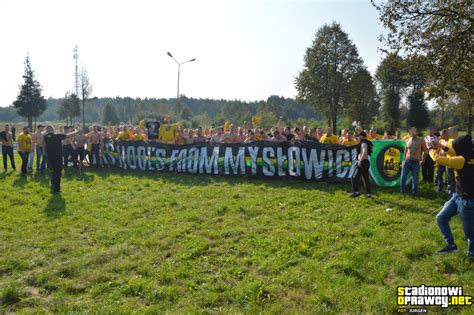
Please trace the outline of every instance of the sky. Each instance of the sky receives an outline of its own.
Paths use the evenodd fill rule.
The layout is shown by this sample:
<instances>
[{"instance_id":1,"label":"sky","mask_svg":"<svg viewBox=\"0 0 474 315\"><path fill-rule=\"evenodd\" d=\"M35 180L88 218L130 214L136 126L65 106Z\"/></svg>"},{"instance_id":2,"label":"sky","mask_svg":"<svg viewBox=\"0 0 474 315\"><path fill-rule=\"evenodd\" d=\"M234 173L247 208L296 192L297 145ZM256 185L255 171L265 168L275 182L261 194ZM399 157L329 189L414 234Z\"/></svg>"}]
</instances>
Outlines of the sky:
<instances>
[{"instance_id":1,"label":"sky","mask_svg":"<svg viewBox=\"0 0 474 315\"><path fill-rule=\"evenodd\" d=\"M383 33L376 11L367 0L314 1L304 0L194 0L155 1L136 0L130 1L110 0L0 0L0 106L9 106L16 99L22 79L25 56L29 54L33 69L46 97L61 97L74 88L74 70L73 47L78 44L79 55L78 64L87 70L93 87L92 96L103 97L137 97L176 98L178 64L167 55L168 50L180 62L196 58L195 62L181 65L180 94L195 98L238 99L249 101L266 99L271 95L295 97L294 79L302 69L305 50L311 44L318 28L334 21L340 23L358 49L369 71L373 73L381 59L378 36Z\"/></svg>"}]
</instances>

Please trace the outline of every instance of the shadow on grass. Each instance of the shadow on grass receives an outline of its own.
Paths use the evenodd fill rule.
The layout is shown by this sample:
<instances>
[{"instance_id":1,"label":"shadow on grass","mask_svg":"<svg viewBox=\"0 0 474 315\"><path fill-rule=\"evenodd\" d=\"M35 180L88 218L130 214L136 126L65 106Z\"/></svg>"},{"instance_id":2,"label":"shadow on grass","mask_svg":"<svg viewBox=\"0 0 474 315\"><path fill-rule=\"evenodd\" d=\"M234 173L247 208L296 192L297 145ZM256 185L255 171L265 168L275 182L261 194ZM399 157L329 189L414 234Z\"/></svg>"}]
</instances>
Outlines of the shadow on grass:
<instances>
[{"instance_id":1,"label":"shadow on grass","mask_svg":"<svg viewBox=\"0 0 474 315\"><path fill-rule=\"evenodd\" d=\"M13 186L15 187L19 187L23 188L28 181L27 175L18 175L20 176L13 181Z\"/></svg>"},{"instance_id":2,"label":"shadow on grass","mask_svg":"<svg viewBox=\"0 0 474 315\"><path fill-rule=\"evenodd\" d=\"M15 174L13 171L7 171L3 170L0 174L0 180L3 180Z\"/></svg>"},{"instance_id":3,"label":"shadow on grass","mask_svg":"<svg viewBox=\"0 0 474 315\"><path fill-rule=\"evenodd\" d=\"M105 180L113 176L119 176L125 179L129 178L149 180L159 180L169 184L192 187L199 186L227 185L232 186L243 184L284 190L289 188L307 191L315 190L332 194L336 193L341 194L346 194L352 191L350 180L340 181L306 181L302 179L294 178L266 178L246 176L233 176L173 173L153 171L125 170L113 167L93 168L86 167L84 171L84 182L92 181L95 176ZM439 194L434 191L434 187L421 184L419 194L415 197L408 195L401 195L398 186L394 187L379 187L372 183L373 195L372 202L402 209L410 212L427 213L431 213L435 209L426 209L416 206L415 203L411 203L410 200L423 199L439 200L441 206L446 199L446 194ZM74 169L68 169L65 178L71 180L80 180L78 171Z\"/></svg>"},{"instance_id":4,"label":"shadow on grass","mask_svg":"<svg viewBox=\"0 0 474 315\"><path fill-rule=\"evenodd\" d=\"M256 186L287 189L288 188L295 188L301 190L317 190L325 192L334 193L340 191L347 193L351 191L350 180L342 181L307 181L302 179L285 177L284 178L258 177L237 175L235 176L215 175L193 174L169 172L130 170L124 170L120 168L109 167L99 168L86 168L84 173L91 173L103 179L107 179L111 176L119 176L125 178L134 178L152 180L159 180L177 185L188 186L192 187L199 186L228 185L238 185L242 183L249 184Z\"/></svg>"},{"instance_id":5,"label":"shadow on grass","mask_svg":"<svg viewBox=\"0 0 474 315\"><path fill-rule=\"evenodd\" d=\"M93 181L95 177L95 173L91 172L89 168L85 168L82 175L80 173L78 169L72 167L68 167L68 168L63 169L63 177L68 180L73 180L82 181L88 183Z\"/></svg>"},{"instance_id":6,"label":"shadow on grass","mask_svg":"<svg viewBox=\"0 0 474 315\"><path fill-rule=\"evenodd\" d=\"M66 208L66 204L64 199L60 193L55 193L57 194L52 194L50 198L49 199L47 204L43 210L47 217L51 219L54 219L64 215Z\"/></svg>"}]
</instances>

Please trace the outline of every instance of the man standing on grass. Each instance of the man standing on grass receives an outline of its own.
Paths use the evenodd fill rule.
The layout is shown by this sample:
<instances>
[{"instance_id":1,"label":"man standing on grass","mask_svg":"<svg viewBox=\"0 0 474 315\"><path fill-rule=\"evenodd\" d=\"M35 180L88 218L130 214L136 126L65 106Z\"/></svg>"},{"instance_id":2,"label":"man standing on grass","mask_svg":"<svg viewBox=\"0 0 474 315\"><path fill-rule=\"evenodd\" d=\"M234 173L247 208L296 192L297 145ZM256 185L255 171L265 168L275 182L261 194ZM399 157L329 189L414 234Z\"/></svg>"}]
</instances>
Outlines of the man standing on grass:
<instances>
[{"instance_id":1,"label":"man standing on grass","mask_svg":"<svg viewBox=\"0 0 474 315\"><path fill-rule=\"evenodd\" d=\"M3 135L1 139L2 149L3 162L4 170L7 171L8 162L7 159L9 157L13 170L16 170L14 159L13 148L13 139L12 132L10 132L10 126L6 123L5 128Z\"/></svg>"},{"instance_id":2,"label":"man standing on grass","mask_svg":"<svg viewBox=\"0 0 474 315\"><path fill-rule=\"evenodd\" d=\"M76 166L78 162L82 163L86 155L85 145L87 144L87 137L83 132L81 128L78 129L78 134L73 138L72 143L74 149L73 160L75 164Z\"/></svg>"},{"instance_id":3,"label":"man standing on grass","mask_svg":"<svg viewBox=\"0 0 474 315\"><path fill-rule=\"evenodd\" d=\"M362 178L365 188L367 197L371 197L371 187L369 175L370 164L368 159L372 151L372 142L366 139L367 136L365 132L360 132L359 134L360 144L357 164L355 167L353 175L351 179L352 182L353 192L350 197L360 197L359 187L360 179Z\"/></svg>"},{"instance_id":4,"label":"man standing on grass","mask_svg":"<svg viewBox=\"0 0 474 315\"><path fill-rule=\"evenodd\" d=\"M437 223L446 242L446 247L436 252L439 254L453 253L458 251L449 223L450 219L454 216L458 214L460 215L464 233L468 241L468 258L474 260L474 154L471 134L455 138L453 144L453 148L455 152L455 156L451 156L447 154L441 145L434 146L430 149L429 153L435 163L449 167L455 170L455 182L456 190L453 194L450 200L446 202L443 208L436 217Z\"/></svg>"},{"instance_id":5,"label":"man standing on grass","mask_svg":"<svg viewBox=\"0 0 474 315\"><path fill-rule=\"evenodd\" d=\"M425 161L427 153L428 153L424 139L418 137L418 132L416 127L412 127L410 130L410 137L407 142L404 154L404 160L402 163L402 168L400 186L401 193L406 193L406 183L409 172L411 172L412 176L412 195L415 196L418 190L418 181L420 169L420 165L423 165Z\"/></svg>"},{"instance_id":6,"label":"man standing on grass","mask_svg":"<svg viewBox=\"0 0 474 315\"><path fill-rule=\"evenodd\" d=\"M53 170L51 180L51 188L53 193L60 193L60 188L61 176L63 161L62 141L66 139L70 139L76 135L77 131L66 134L55 134L54 127L50 125L46 129L46 133L44 139L46 146L46 151L48 158L50 164Z\"/></svg>"},{"instance_id":7,"label":"man standing on grass","mask_svg":"<svg viewBox=\"0 0 474 315\"><path fill-rule=\"evenodd\" d=\"M21 175L24 176L26 175L27 171L28 162L30 154L32 147L32 137L30 133L30 131L28 127L24 127L22 133L18 135L18 140L17 138L18 146L18 152L20 156L22 161L21 170Z\"/></svg>"},{"instance_id":8,"label":"man standing on grass","mask_svg":"<svg viewBox=\"0 0 474 315\"><path fill-rule=\"evenodd\" d=\"M43 173L45 169L46 161L44 149L44 140L43 136L44 136L43 132L44 126L38 124L37 128L37 132L33 134L32 139L33 143L33 147L36 152L36 171L39 172Z\"/></svg>"},{"instance_id":9,"label":"man standing on grass","mask_svg":"<svg viewBox=\"0 0 474 315\"><path fill-rule=\"evenodd\" d=\"M90 164L99 167L101 164L100 151L100 147L102 143L102 136L98 129L97 125L93 125L92 133L91 131L88 136L91 147ZM124 131L127 135L127 139L121 139L121 134L123 135L122 131L119 135L119 138L121 141L126 140L132 140L133 136L126 126L124 126Z\"/></svg>"},{"instance_id":10,"label":"man standing on grass","mask_svg":"<svg viewBox=\"0 0 474 315\"><path fill-rule=\"evenodd\" d=\"M423 182L433 183L434 177L434 163L428 153L426 159L426 160L422 167ZM435 134L435 130L432 126L429 129L429 134L424 138L425 142L427 144L427 148L428 150L432 149L428 146L430 145L434 145L436 146L438 142L438 138Z\"/></svg>"}]
</instances>

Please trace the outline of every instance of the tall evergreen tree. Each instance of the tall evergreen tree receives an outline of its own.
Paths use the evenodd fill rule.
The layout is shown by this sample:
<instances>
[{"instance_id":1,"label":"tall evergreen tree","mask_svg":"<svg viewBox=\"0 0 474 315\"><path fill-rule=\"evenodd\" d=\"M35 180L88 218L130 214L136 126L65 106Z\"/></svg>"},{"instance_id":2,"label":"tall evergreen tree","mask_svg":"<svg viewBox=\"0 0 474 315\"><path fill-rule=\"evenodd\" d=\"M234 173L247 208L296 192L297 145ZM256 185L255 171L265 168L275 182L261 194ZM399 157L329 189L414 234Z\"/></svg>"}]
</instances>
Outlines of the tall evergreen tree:
<instances>
[{"instance_id":1,"label":"tall evergreen tree","mask_svg":"<svg viewBox=\"0 0 474 315\"><path fill-rule=\"evenodd\" d=\"M119 123L120 121L119 116L118 118L117 112L115 107L109 103L108 102L104 109L102 120L103 124L107 125L112 124L110 125L115 125Z\"/></svg>"},{"instance_id":2,"label":"tall evergreen tree","mask_svg":"<svg viewBox=\"0 0 474 315\"><path fill-rule=\"evenodd\" d=\"M24 82L20 88L20 92L13 104L17 111L17 114L23 117L26 117L30 128L33 128L33 118L36 118L42 114L47 108L46 101L42 95L41 96L42 91L40 83L35 79L34 71L32 69L30 59L28 54L23 65L25 66L23 76Z\"/></svg>"},{"instance_id":3,"label":"tall evergreen tree","mask_svg":"<svg viewBox=\"0 0 474 315\"><path fill-rule=\"evenodd\" d=\"M347 33L343 31L340 24L334 23L330 25L325 25L318 30L311 46L307 49L304 61L304 67L296 79L297 99L307 103L318 113L322 113L331 124L333 131L337 132L337 120L341 113L343 100L348 89L349 83L354 75L358 71L362 68L363 64L356 47L349 38Z\"/></svg>"}]
</instances>

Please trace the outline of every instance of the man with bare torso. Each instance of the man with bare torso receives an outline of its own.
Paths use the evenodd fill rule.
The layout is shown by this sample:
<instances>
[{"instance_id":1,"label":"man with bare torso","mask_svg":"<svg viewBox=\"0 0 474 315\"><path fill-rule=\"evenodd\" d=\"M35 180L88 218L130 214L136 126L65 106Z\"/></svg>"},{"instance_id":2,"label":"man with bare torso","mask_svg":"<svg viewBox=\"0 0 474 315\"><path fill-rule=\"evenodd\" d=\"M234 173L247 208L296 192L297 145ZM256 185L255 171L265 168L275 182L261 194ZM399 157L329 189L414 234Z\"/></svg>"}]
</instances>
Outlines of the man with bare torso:
<instances>
[{"instance_id":1,"label":"man with bare torso","mask_svg":"<svg viewBox=\"0 0 474 315\"><path fill-rule=\"evenodd\" d=\"M404 156L404 160L402 164L402 169L401 180L400 185L401 193L406 193L406 183L409 172L411 172L412 176L412 195L416 195L418 190L418 186L420 167L425 161L428 152L427 149L426 144L423 138L418 137L418 130L413 126L410 130L410 137L407 141Z\"/></svg>"},{"instance_id":2,"label":"man with bare torso","mask_svg":"<svg viewBox=\"0 0 474 315\"><path fill-rule=\"evenodd\" d=\"M44 172L46 163L45 148L44 136L43 132L44 126L40 125L37 126L37 132L32 135L33 147L35 149L36 155L36 169L37 173L38 171L42 173Z\"/></svg>"},{"instance_id":3,"label":"man with bare torso","mask_svg":"<svg viewBox=\"0 0 474 315\"><path fill-rule=\"evenodd\" d=\"M73 158L75 166L78 161L82 163L86 155L85 145L87 144L87 136L83 133L82 128L79 128L76 136L72 138L72 144L75 151L74 152L74 156Z\"/></svg>"},{"instance_id":4,"label":"man with bare torso","mask_svg":"<svg viewBox=\"0 0 474 315\"><path fill-rule=\"evenodd\" d=\"M10 130L10 126L6 123L5 128L3 134L4 135L1 139L2 147L3 165L6 172L7 170L7 165L8 167L7 159L9 156L13 170L16 170L14 159L13 148L13 141L14 141L12 133Z\"/></svg>"},{"instance_id":5,"label":"man with bare torso","mask_svg":"<svg viewBox=\"0 0 474 315\"><path fill-rule=\"evenodd\" d=\"M91 152L90 161L91 165L98 166L102 165L101 164L100 155L100 147L102 140L102 136L100 132L99 133L98 128L95 124L92 129L92 133L91 131L88 136L90 144L91 144Z\"/></svg>"}]
</instances>

